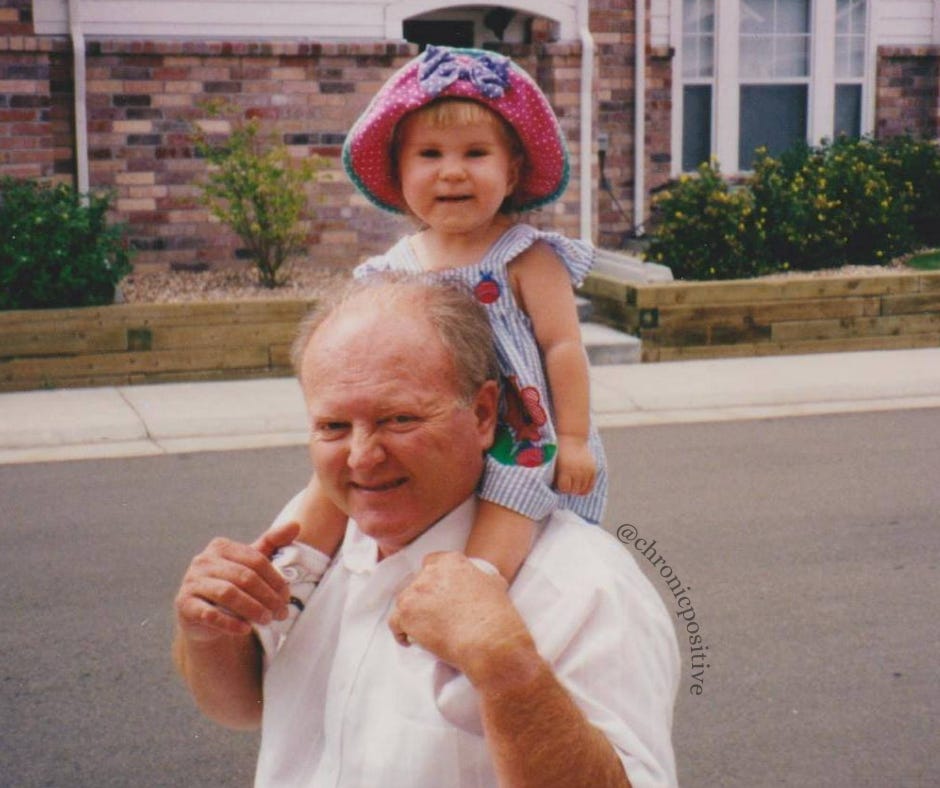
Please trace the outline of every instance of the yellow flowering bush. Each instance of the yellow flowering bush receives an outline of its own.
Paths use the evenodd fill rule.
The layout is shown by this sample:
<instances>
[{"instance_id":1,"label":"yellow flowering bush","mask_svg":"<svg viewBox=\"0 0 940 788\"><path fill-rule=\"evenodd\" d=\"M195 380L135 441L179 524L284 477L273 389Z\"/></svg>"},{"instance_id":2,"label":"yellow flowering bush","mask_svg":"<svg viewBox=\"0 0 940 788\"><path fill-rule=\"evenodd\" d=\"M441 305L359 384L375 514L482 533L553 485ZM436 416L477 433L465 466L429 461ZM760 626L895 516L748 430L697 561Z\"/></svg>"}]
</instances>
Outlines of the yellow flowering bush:
<instances>
[{"instance_id":1,"label":"yellow flowering bush","mask_svg":"<svg viewBox=\"0 0 940 788\"><path fill-rule=\"evenodd\" d=\"M682 176L672 189L659 193L654 204L659 219L657 231L646 254L647 259L668 265L676 278L686 279L705 279L749 277L759 272L759 265L753 253L754 212L751 196L746 190L732 189L721 175L716 161L701 164L695 176Z\"/></svg>"},{"instance_id":2,"label":"yellow flowering bush","mask_svg":"<svg viewBox=\"0 0 940 788\"><path fill-rule=\"evenodd\" d=\"M774 271L809 270L846 264L880 264L921 244L940 245L940 148L930 142L902 138L886 141L842 138L819 147L797 146L776 158L759 149L752 173L739 187L732 189L721 176L717 162L704 163L693 176L683 176L655 200L655 230L647 257L670 266L676 278L717 279L746 277Z\"/></svg>"}]
</instances>

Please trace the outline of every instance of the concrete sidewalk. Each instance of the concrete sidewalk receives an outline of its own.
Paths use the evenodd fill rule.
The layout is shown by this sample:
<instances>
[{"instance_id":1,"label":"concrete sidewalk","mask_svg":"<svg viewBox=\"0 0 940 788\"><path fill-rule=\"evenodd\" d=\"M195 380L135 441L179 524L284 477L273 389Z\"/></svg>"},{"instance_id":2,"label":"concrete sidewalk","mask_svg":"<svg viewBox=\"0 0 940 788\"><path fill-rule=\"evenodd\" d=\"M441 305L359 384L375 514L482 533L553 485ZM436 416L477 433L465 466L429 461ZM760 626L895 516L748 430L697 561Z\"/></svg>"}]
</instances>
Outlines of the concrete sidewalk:
<instances>
[{"instance_id":1,"label":"concrete sidewalk","mask_svg":"<svg viewBox=\"0 0 940 788\"><path fill-rule=\"evenodd\" d=\"M307 435L304 407L298 384L293 378L72 389L0 394L0 464L131 456L305 444ZM911 408L940 408L940 348L600 366L591 367L592 401L598 425L605 427L778 417L826 413Z\"/></svg>"}]
</instances>

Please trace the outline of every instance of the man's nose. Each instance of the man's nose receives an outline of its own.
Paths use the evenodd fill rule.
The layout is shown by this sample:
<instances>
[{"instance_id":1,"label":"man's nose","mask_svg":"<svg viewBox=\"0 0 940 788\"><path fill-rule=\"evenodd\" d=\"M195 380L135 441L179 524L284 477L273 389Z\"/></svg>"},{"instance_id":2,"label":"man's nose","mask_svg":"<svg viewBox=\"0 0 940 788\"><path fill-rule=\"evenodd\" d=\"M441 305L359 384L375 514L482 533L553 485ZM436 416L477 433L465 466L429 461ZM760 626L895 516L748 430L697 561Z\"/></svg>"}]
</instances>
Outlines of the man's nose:
<instances>
[{"instance_id":1,"label":"man's nose","mask_svg":"<svg viewBox=\"0 0 940 788\"><path fill-rule=\"evenodd\" d=\"M375 432L362 430L354 430L350 441L349 452L347 463L351 469L363 469L375 466L383 460L385 455L381 442Z\"/></svg>"}]
</instances>

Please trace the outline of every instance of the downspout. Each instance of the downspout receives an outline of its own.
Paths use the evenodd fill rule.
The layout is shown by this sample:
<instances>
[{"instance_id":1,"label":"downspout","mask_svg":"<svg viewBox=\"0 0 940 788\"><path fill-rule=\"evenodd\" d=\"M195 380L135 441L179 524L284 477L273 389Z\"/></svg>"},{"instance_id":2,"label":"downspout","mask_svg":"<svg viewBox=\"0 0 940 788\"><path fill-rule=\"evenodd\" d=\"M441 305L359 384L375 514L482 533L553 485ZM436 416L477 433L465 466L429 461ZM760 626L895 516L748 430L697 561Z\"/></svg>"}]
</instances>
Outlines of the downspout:
<instances>
[{"instance_id":1,"label":"downspout","mask_svg":"<svg viewBox=\"0 0 940 788\"><path fill-rule=\"evenodd\" d=\"M75 152L77 171L77 191L81 195L87 196L89 189L89 175L86 96L86 61L85 40L82 28L80 0L68 0L69 26L73 52L75 130Z\"/></svg>"},{"instance_id":2,"label":"downspout","mask_svg":"<svg viewBox=\"0 0 940 788\"><path fill-rule=\"evenodd\" d=\"M636 238L644 235L646 191L645 184L645 118L646 88L645 60L646 42L646 0L636 0L635 9L635 101L634 124L634 197L633 201L634 213L633 225Z\"/></svg>"},{"instance_id":3,"label":"downspout","mask_svg":"<svg viewBox=\"0 0 940 788\"><path fill-rule=\"evenodd\" d=\"M592 153L593 149L592 130L592 118L594 103L593 87L595 44L589 28L589 0L579 0L577 11L582 54L580 98L580 235L582 240L593 243L593 212Z\"/></svg>"}]
</instances>

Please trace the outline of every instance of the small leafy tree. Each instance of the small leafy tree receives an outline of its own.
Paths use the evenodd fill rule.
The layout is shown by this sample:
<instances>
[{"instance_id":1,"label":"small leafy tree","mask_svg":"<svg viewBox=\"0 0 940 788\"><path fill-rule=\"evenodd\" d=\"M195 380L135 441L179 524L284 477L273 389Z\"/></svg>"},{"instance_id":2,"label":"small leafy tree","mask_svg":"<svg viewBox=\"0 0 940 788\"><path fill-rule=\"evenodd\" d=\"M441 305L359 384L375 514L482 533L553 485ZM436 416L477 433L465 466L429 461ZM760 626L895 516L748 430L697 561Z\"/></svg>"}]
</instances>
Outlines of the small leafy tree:
<instances>
[{"instance_id":1,"label":"small leafy tree","mask_svg":"<svg viewBox=\"0 0 940 788\"><path fill-rule=\"evenodd\" d=\"M202 185L203 200L214 216L233 230L246 246L264 287L273 288L284 283L288 275L288 259L304 250L306 235L301 222L312 215L308 208L306 186L315 180L324 160L318 157L297 161L292 160L285 145L262 140L258 118L234 121L231 133L223 140L218 140L198 126L192 136L196 151L211 164L207 179ZM230 108L223 105L206 105L209 116L217 117Z\"/></svg>"},{"instance_id":2,"label":"small leafy tree","mask_svg":"<svg viewBox=\"0 0 940 788\"><path fill-rule=\"evenodd\" d=\"M107 223L107 215L112 199L108 194L91 194L84 200L70 184L50 185L28 180L5 177L0 180L0 310L33 309L104 305L113 302L115 286L131 269L129 252L124 237L124 225Z\"/></svg>"}]
</instances>

